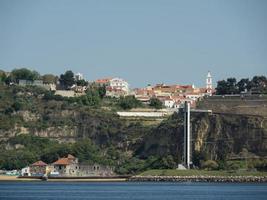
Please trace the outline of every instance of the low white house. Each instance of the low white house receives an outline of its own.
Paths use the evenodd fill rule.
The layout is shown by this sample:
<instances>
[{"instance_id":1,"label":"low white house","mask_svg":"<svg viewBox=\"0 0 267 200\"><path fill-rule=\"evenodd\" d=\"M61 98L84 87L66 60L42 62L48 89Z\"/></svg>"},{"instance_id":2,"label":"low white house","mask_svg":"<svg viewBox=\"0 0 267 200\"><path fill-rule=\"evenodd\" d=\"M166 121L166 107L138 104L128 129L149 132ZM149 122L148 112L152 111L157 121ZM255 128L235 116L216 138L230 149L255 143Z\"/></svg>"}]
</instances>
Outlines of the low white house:
<instances>
[{"instance_id":1,"label":"low white house","mask_svg":"<svg viewBox=\"0 0 267 200\"><path fill-rule=\"evenodd\" d=\"M30 171L30 167L28 166L21 169L21 175L24 176L31 176Z\"/></svg>"},{"instance_id":2,"label":"low white house","mask_svg":"<svg viewBox=\"0 0 267 200\"><path fill-rule=\"evenodd\" d=\"M203 96L202 94L187 94L184 96L188 99L192 99L191 100L195 101Z\"/></svg>"},{"instance_id":3,"label":"low white house","mask_svg":"<svg viewBox=\"0 0 267 200\"><path fill-rule=\"evenodd\" d=\"M168 100L164 100L163 103L166 108L173 108L175 103L175 101L171 99L166 99Z\"/></svg>"}]
</instances>

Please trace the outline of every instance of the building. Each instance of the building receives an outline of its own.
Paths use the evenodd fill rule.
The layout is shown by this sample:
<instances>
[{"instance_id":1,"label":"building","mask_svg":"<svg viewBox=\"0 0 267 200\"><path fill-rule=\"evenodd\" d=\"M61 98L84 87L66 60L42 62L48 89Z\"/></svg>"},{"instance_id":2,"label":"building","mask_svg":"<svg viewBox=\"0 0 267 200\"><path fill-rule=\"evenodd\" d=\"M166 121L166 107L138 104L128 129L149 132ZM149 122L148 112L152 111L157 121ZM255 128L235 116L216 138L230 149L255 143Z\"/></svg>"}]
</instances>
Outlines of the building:
<instances>
[{"instance_id":1,"label":"building","mask_svg":"<svg viewBox=\"0 0 267 200\"><path fill-rule=\"evenodd\" d=\"M83 74L82 74L78 72L79 73L74 74L76 75L74 76L76 81L81 80L83 80L84 79Z\"/></svg>"},{"instance_id":2,"label":"building","mask_svg":"<svg viewBox=\"0 0 267 200\"><path fill-rule=\"evenodd\" d=\"M106 87L106 96L115 97L125 96L129 95L130 91L129 88L129 84L124 80L120 78L115 78L111 79Z\"/></svg>"},{"instance_id":3,"label":"building","mask_svg":"<svg viewBox=\"0 0 267 200\"><path fill-rule=\"evenodd\" d=\"M103 166L98 164L94 164L90 165L81 163L78 162L78 158L76 158L73 156L69 154L67 157L58 159L57 161L52 164L54 168L53 173L58 172L59 176L109 176L114 175L113 168L112 168L108 166Z\"/></svg>"},{"instance_id":4,"label":"building","mask_svg":"<svg viewBox=\"0 0 267 200\"><path fill-rule=\"evenodd\" d=\"M43 83L43 80L33 80L35 81L30 80L20 79L18 83L19 86L36 86L41 87L48 90L55 91L56 89L56 84L52 83Z\"/></svg>"},{"instance_id":5,"label":"building","mask_svg":"<svg viewBox=\"0 0 267 200\"><path fill-rule=\"evenodd\" d=\"M167 98L163 100L163 105L167 108L173 108L175 103L175 101L174 100L170 98Z\"/></svg>"},{"instance_id":6,"label":"building","mask_svg":"<svg viewBox=\"0 0 267 200\"><path fill-rule=\"evenodd\" d=\"M53 163L54 168L54 172L58 172L60 175L65 176L77 176L77 172L79 168L78 163L78 159L73 156L69 154L66 158L61 158L57 160L57 161Z\"/></svg>"},{"instance_id":7,"label":"building","mask_svg":"<svg viewBox=\"0 0 267 200\"><path fill-rule=\"evenodd\" d=\"M107 86L109 83L111 79L112 81L112 78L104 78L102 79L98 79L93 82L96 83L98 85L103 86Z\"/></svg>"},{"instance_id":8,"label":"building","mask_svg":"<svg viewBox=\"0 0 267 200\"><path fill-rule=\"evenodd\" d=\"M207 75L206 82L206 92L208 96L212 96L213 89L212 86L212 77L210 72L209 70Z\"/></svg>"},{"instance_id":9,"label":"building","mask_svg":"<svg viewBox=\"0 0 267 200\"><path fill-rule=\"evenodd\" d=\"M32 176L42 176L46 174L46 170L48 165L44 162L42 161L38 161L30 165L29 175L30 174Z\"/></svg>"},{"instance_id":10,"label":"building","mask_svg":"<svg viewBox=\"0 0 267 200\"><path fill-rule=\"evenodd\" d=\"M30 172L30 168L31 167L27 166L21 169L21 175L24 176L31 176Z\"/></svg>"}]
</instances>

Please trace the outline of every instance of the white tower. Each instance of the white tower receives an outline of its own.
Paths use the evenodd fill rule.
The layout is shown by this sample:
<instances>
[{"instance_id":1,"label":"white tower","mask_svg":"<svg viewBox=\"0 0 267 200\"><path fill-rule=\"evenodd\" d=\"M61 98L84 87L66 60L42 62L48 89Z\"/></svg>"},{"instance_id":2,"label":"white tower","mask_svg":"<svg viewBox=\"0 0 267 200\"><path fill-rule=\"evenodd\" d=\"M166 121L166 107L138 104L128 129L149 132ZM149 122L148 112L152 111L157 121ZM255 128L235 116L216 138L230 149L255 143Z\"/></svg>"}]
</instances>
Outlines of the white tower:
<instances>
[{"instance_id":1,"label":"white tower","mask_svg":"<svg viewBox=\"0 0 267 200\"><path fill-rule=\"evenodd\" d=\"M210 72L209 70L207 75L206 82L206 90L208 95L211 96L212 94L212 77Z\"/></svg>"},{"instance_id":2,"label":"white tower","mask_svg":"<svg viewBox=\"0 0 267 200\"><path fill-rule=\"evenodd\" d=\"M188 169L190 169L191 161L191 142L190 119L190 103L189 101L185 101L184 108L184 166Z\"/></svg>"}]
</instances>

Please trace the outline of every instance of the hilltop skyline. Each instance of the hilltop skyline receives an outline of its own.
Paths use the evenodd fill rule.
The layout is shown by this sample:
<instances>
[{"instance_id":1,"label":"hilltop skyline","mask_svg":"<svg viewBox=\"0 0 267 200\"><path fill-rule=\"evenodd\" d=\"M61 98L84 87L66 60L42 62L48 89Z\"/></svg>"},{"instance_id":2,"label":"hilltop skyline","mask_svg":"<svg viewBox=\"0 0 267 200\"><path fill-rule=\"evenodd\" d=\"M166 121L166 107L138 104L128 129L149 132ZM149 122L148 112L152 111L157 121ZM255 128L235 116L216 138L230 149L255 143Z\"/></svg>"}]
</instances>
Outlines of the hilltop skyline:
<instances>
[{"instance_id":1,"label":"hilltop skyline","mask_svg":"<svg viewBox=\"0 0 267 200\"><path fill-rule=\"evenodd\" d=\"M239 0L233 1L135 1L130 2L116 0L112 1L52 1L27 0L23 1L10 1L0 0L0 23L1 27L0 38L0 69L10 71L15 68L20 68L24 67L38 71L42 74L50 73L59 75L67 70L83 73L86 79L91 80L107 77L120 77L128 81L132 87L143 87L149 84L163 83L168 84L193 84L200 87L205 86L207 72L211 71L214 87L218 80L233 77L239 78L244 77L251 78L255 75L267 75L267 31L265 23L267 16L267 1L254 1L250 0L244 1Z\"/></svg>"}]
</instances>

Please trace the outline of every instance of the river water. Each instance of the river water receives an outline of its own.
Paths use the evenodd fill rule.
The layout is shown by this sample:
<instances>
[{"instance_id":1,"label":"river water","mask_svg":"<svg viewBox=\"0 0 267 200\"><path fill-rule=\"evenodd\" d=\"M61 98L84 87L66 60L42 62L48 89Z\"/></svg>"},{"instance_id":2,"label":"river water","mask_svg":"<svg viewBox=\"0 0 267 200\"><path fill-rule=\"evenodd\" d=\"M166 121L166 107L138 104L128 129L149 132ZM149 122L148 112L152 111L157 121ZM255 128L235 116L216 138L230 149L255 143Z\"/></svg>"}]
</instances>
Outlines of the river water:
<instances>
[{"instance_id":1,"label":"river water","mask_svg":"<svg viewBox=\"0 0 267 200\"><path fill-rule=\"evenodd\" d=\"M112 199L133 200L172 200L179 199L183 200L192 199L233 199L237 200L260 199L267 200L267 184L233 183L190 183L152 182L107 182L103 183L99 182L0 182L0 200L10 199L31 200L74 199L88 199L92 200L103 199L114 200Z\"/></svg>"}]
</instances>

